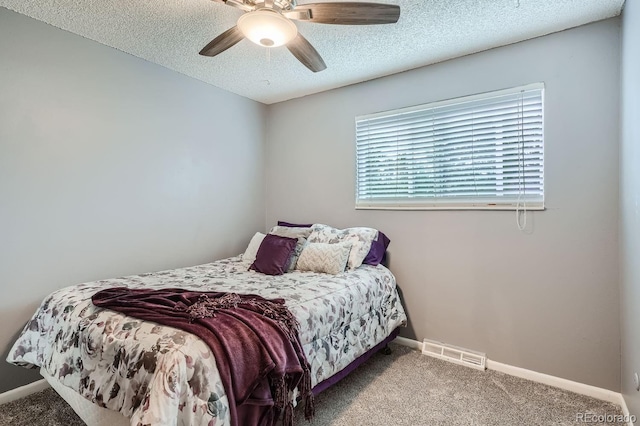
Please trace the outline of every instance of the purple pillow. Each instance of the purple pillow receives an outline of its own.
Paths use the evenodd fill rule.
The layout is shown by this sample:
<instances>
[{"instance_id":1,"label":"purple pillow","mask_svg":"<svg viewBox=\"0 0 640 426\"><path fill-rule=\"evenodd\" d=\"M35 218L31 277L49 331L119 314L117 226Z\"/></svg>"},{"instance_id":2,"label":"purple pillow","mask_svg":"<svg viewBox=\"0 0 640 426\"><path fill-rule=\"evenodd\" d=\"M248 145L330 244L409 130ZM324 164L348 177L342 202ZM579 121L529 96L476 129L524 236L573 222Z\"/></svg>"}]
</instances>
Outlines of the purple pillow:
<instances>
[{"instance_id":1,"label":"purple pillow","mask_svg":"<svg viewBox=\"0 0 640 426\"><path fill-rule=\"evenodd\" d=\"M298 239L278 236L267 233L258 249L255 260L249 269L269 275L281 275L285 272L291 253L295 249Z\"/></svg>"},{"instance_id":2,"label":"purple pillow","mask_svg":"<svg viewBox=\"0 0 640 426\"><path fill-rule=\"evenodd\" d=\"M371 265L376 266L382 262L385 258L386 250L390 242L389 238L382 232L378 231L378 235L376 239L372 243L370 250L365 258L362 263Z\"/></svg>"},{"instance_id":3,"label":"purple pillow","mask_svg":"<svg viewBox=\"0 0 640 426\"><path fill-rule=\"evenodd\" d=\"M298 224L290 223L282 221L278 221L277 224L278 226L282 226L300 228L308 228L312 227L313 224Z\"/></svg>"}]
</instances>

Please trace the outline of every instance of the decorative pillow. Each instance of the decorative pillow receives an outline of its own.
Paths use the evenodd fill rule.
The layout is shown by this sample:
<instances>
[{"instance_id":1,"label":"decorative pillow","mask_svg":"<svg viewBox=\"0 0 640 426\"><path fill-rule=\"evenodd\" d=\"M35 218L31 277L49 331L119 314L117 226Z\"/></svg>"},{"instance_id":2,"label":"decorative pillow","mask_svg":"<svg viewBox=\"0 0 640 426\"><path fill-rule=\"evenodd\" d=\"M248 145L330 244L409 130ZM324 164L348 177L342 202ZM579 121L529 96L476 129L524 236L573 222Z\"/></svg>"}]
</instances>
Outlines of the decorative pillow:
<instances>
[{"instance_id":1,"label":"decorative pillow","mask_svg":"<svg viewBox=\"0 0 640 426\"><path fill-rule=\"evenodd\" d=\"M290 256L297 243L297 239L294 239L270 234L265 236L258 250L255 260L249 269L269 275L282 275L286 269Z\"/></svg>"},{"instance_id":2,"label":"decorative pillow","mask_svg":"<svg viewBox=\"0 0 640 426\"><path fill-rule=\"evenodd\" d=\"M305 238L299 237L297 240L297 244L292 252L288 261L288 267L286 268L286 272L291 272L295 270L298 259L303 250L305 245L307 241Z\"/></svg>"},{"instance_id":3,"label":"decorative pillow","mask_svg":"<svg viewBox=\"0 0 640 426\"><path fill-rule=\"evenodd\" d=\"M297 238L301 237L304 238L308 238L312 231L312 228L291 227L279 226L274 226L268 233L272 234L292 238Z\"/></svg>"},{"instance_id":4,"label":"decorative pillow","mask_svg":"<svg viewBox=\"0 0 640 426\"><path fill-rule=\"evenodd\" d=\"M298 228L308 228L312 227L313 224L298 224L290 223L282 221L278 221L277 224L279 226L291 227Z\"/></svg>"},{"instance_id":5,"label":"decorative pillow","mask_svg":"<svg viewBox=\"0 0 640 426\"><path fill-rule=\"evenodd\" d=\"M242 256L242 261L251 264L255 261L257 252L262 242L265 237L265 234L257 232L252 238L247 248Z\"/></svg>"},{"instance_id":6,"label":"decorative pillow","mask_svg":"<svg viewBox=\"0 0 640 426\"><path fill-rule=\"evenodd\" d=\"M307 243L304 248L298 260L296 270L326 273L335 275L344 271L348 260L352 245L347 241L342 243Z\"/></svg>"},{"instance_id":7,"label":"decorative pillow","mask_svg":"<svg viewBox=\"0 0 640 426\"><path fill-rule=\"evenodd\" d=\"M378 231L378 235L376 239L372 242L370 250L365 258L362 263L371 265L376 266L384 261L385 256L387 248L390 243L389 238L382 232Z\"/></svg>"},{"instance_id":8,"label":"decorative pillow","mask_svg":"<svg viewBox=\"0 0 640 426\"><path fill-rule=\"evenodd\" d=\"M352 246L347 265L349 269L354 269L360 266L370 250L372 242L374 241L378 233L376 229L364 227L347 228L342 230L334 228L330 226L321 224L315 224L311 227L312 231L308 239L308 243L329 243L331 244L343 242L350 242Z\"/></svg>"}]
</instances>

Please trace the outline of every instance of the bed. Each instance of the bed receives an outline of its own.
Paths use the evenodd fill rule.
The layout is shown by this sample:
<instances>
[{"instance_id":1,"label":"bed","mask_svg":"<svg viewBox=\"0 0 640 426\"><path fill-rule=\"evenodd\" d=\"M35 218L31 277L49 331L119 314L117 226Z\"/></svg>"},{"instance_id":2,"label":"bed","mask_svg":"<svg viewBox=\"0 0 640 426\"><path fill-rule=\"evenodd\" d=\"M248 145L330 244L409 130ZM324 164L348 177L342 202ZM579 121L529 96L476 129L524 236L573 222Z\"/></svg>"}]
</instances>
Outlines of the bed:
<instances>
[{"instance_id":1,"label":"bed","mask_svg":"<svg viewBox=\"0 0 640 426\"><path fill-rule=\"evenodd\" d=\"M171 288L259 295L265 298L282 298L299 323L299 337L311 369L311 378L315 393L333 383L396 335L399 327L406 324L406 317L398 295L394 276L386 267L366 265L334 275L299 271L273 276L249 270L246 259L239 256L197 266L86 283L61 289L48 296L28 323L11 350L7 359L11 363L29 368L38 368L46 379L88 424L175 425L230 425L227 397L209 347L195 335L177 329L139 320L113 311L99 308L90 303L92 295L105 288L116 287L156 289Z\"/></svg>"}]
</instances>

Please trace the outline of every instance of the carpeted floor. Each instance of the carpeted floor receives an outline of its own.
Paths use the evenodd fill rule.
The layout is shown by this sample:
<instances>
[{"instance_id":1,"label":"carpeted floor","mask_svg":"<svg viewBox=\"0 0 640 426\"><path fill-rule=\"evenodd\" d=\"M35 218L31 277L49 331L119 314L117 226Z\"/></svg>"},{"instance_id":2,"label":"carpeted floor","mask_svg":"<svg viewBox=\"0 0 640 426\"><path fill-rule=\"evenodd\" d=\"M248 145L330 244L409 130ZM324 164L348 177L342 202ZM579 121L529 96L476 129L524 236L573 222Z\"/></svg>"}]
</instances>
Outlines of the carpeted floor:
<instances>
[{"instance_id":1,"label":"carpeted floor","mask_svg":"<svg viewBox=\"0 0 640 426\"><path fill-rule=\"evenodd\" d=\"M319 395L316 400L316 416L310 426L423 425L562 425L581 424L598 425L623 423L579 422L580 412L592 415L622 415L620 408L615 405L554 388L491 371L483 372L434 359L402 346L392 344L393 354L388 356L377 354L341 382ZM79 426L83 423L53 390L48 389L23 399L0 406L0 425L61 426ZM296 426L308 425L299 409L296 413Z\"/></svg>"}]
</instances>

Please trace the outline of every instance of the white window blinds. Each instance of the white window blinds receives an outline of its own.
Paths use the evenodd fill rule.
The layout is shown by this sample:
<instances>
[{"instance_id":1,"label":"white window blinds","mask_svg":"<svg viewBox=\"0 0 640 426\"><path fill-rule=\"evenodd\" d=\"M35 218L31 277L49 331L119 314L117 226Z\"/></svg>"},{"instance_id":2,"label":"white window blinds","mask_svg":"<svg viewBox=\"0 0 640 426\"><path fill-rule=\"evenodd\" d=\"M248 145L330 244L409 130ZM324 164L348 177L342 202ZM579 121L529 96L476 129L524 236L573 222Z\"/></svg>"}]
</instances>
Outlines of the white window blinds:
<instances>
[{"instance_id":1,"label":"white window blinds","mask_svg":"<svg viewBox=\"0 0 640 426\"><path fill-rule=\"evenodd\" d=\"M544 208L543 176L543 83L364 116L356 118L357 195L355 208L396 208L400 209L423 208L461 208L513 209L517 208L540 209Z\"/></svg>"}]
</instances>

